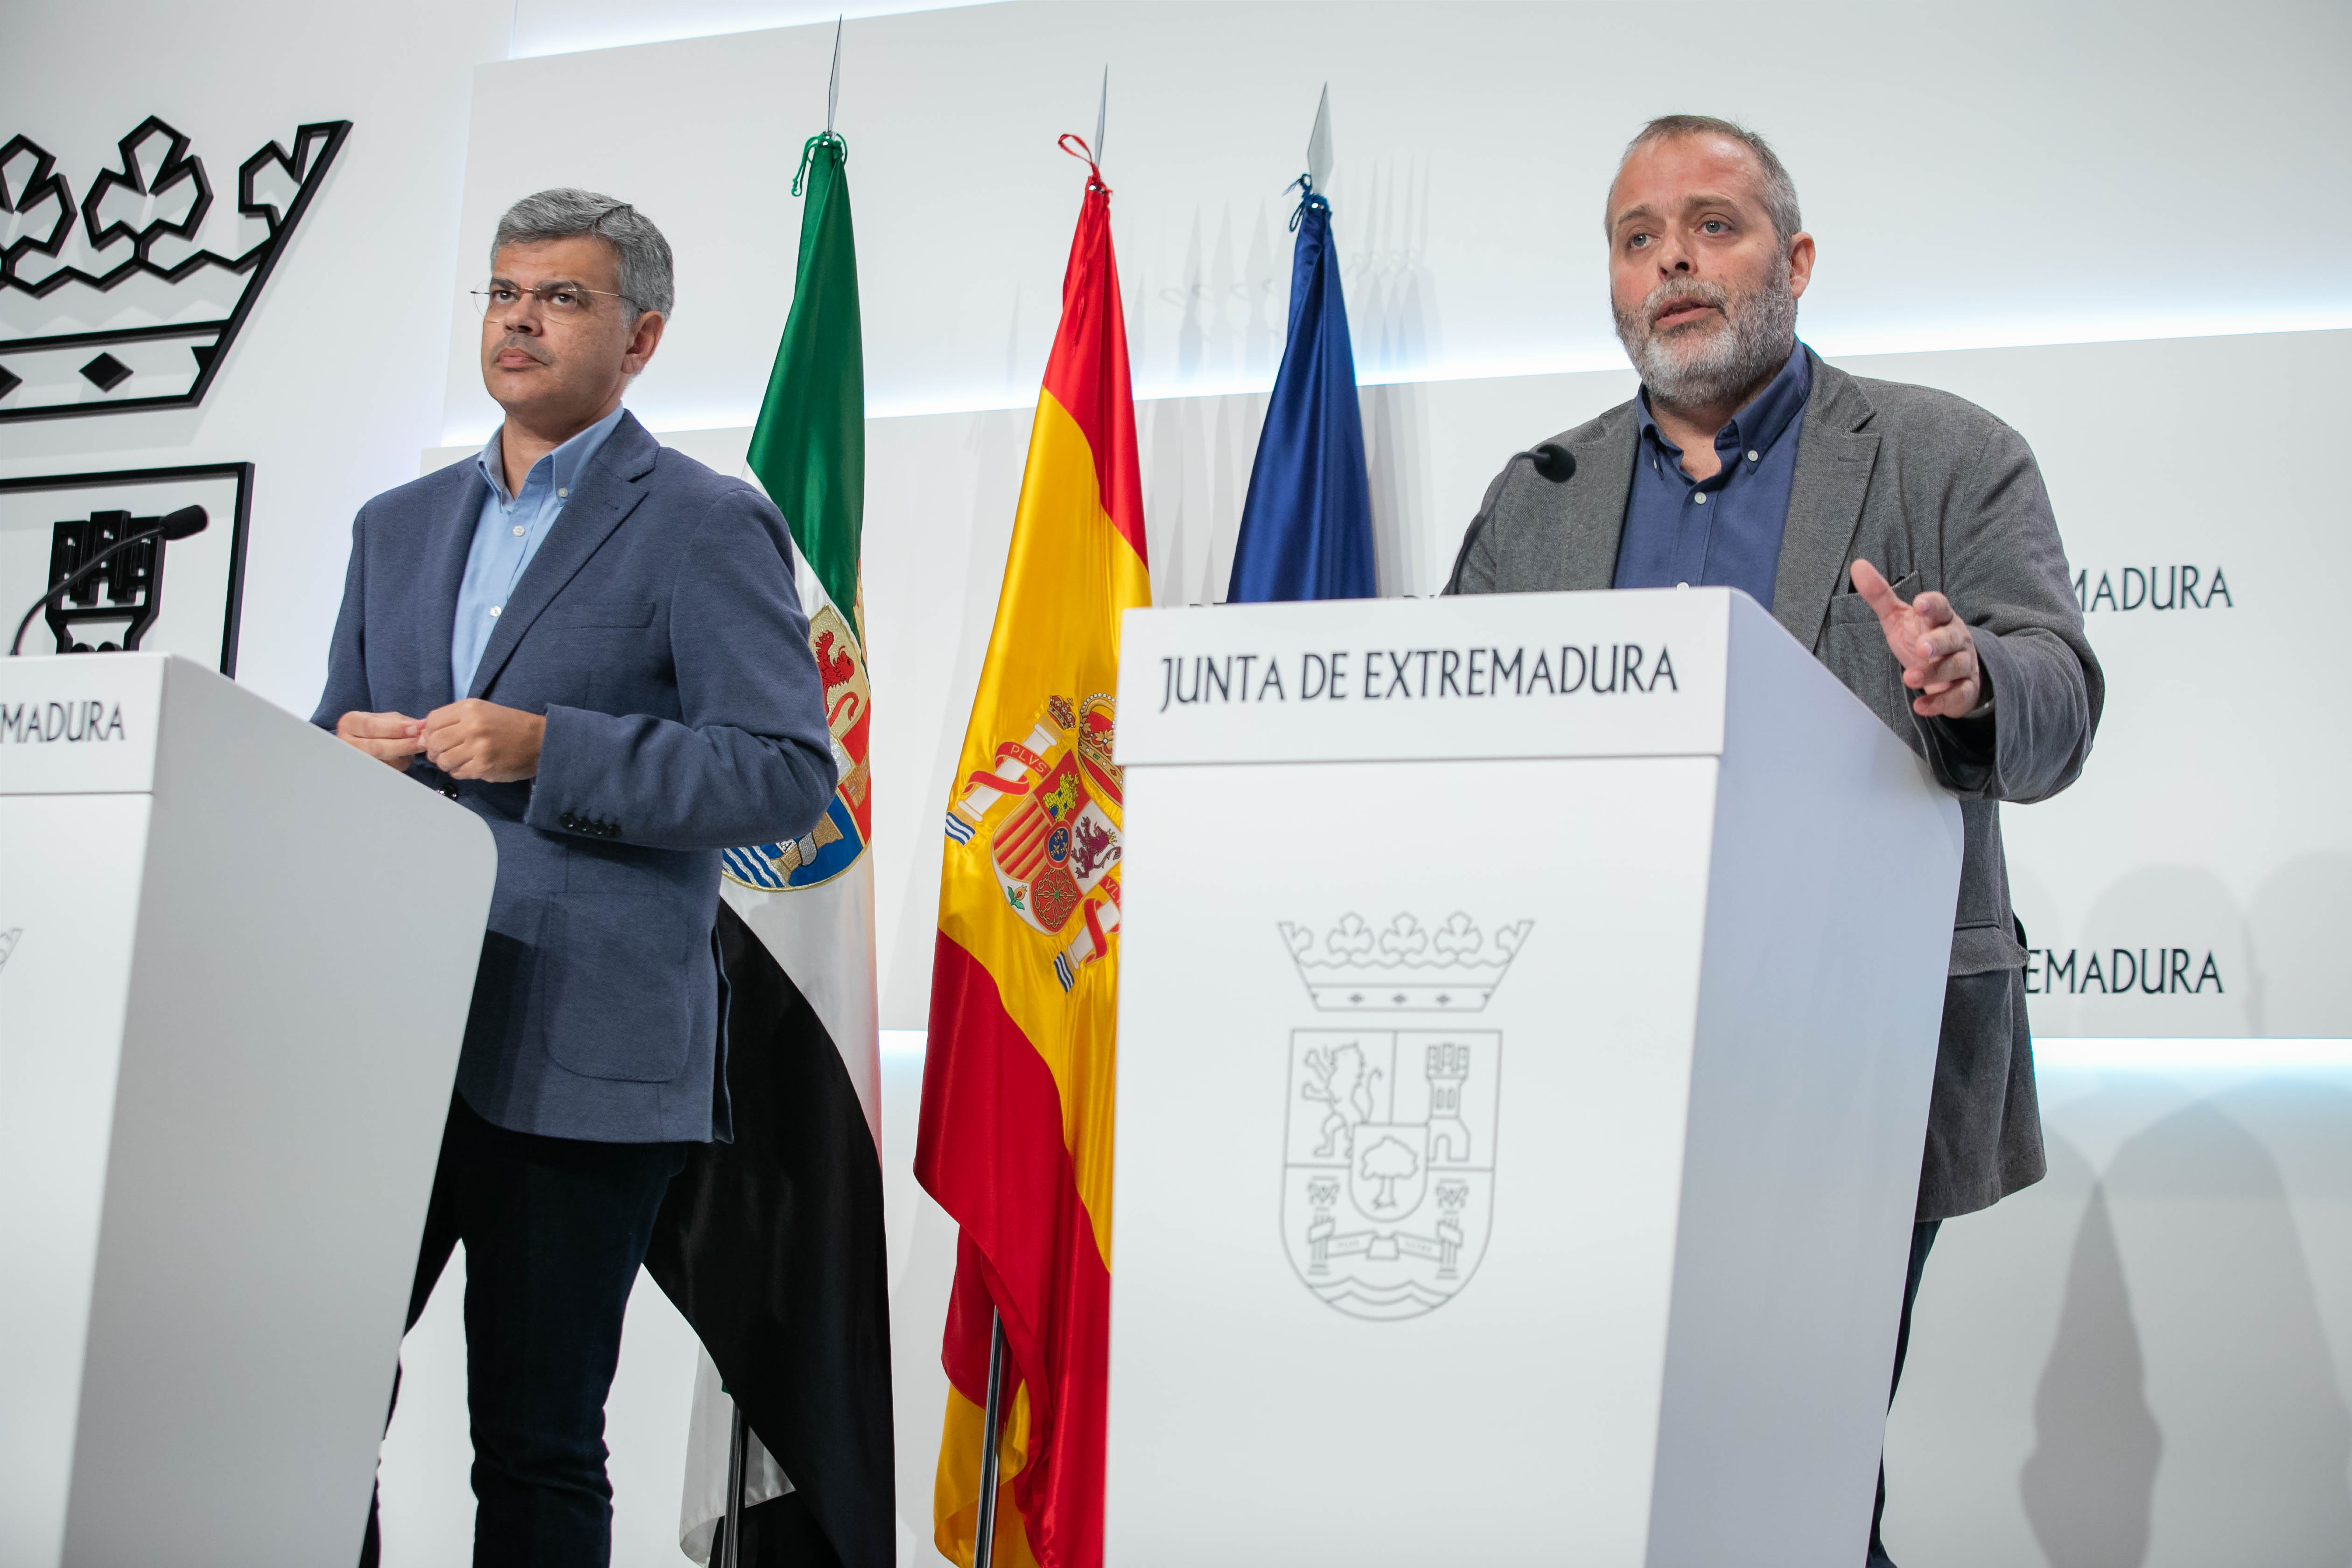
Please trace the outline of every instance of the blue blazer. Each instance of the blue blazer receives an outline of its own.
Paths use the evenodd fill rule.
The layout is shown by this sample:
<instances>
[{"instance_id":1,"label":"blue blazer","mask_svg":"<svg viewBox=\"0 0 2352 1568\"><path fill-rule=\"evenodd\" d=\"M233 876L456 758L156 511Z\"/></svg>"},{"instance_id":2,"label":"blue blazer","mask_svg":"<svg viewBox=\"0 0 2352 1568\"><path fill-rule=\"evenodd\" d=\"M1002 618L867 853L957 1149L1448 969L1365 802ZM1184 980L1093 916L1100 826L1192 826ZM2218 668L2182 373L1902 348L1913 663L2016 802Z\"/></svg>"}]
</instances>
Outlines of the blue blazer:
<instances>
[{"instance_id":1,"label":"blue blazer","mask_svg":"<svg viewBox=\"0 0 2352 1568\"><path fill-rule=\"evenodd\" d=\"M538 776L512 784L453 781L418 758L409 773L483 816L498 844L498 877L456 1087L488 1121L519 1131L605 1142L706 1141L731 1135L724 1073L723 984L713 947L722 848L804 836L830 802L836 773L783 519L763 493L661 446L626 415L592 462L509 600L467 695L547 717ZM324 692L311 721L331 730L347 710L399 711L416 718L454 700L450 653L458 590L487 485L471 458L373 499L359 513Z\"/></svg>"}]
</instances>

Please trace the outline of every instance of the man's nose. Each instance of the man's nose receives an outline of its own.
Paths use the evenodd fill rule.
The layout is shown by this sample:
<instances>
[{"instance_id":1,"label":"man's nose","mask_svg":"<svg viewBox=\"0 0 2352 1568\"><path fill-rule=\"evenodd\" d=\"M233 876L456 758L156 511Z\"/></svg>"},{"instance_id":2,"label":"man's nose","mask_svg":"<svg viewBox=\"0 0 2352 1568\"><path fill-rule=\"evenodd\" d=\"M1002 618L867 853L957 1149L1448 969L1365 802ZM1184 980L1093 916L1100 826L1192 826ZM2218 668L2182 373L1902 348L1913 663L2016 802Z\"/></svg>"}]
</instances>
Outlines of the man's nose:
<instances>
[{"instance_id":1,"label":"man's nose","mask_svg":"<svg viewBox=\"0 0 2352 1568\"><path fill-rule=\"evenodd\" d=\"M1694 261L1689 252L1678 239L1669 238L1663 242L1655 261L1663 277L1689 276L1695 269Z\"/></svg>"}]
</instances>

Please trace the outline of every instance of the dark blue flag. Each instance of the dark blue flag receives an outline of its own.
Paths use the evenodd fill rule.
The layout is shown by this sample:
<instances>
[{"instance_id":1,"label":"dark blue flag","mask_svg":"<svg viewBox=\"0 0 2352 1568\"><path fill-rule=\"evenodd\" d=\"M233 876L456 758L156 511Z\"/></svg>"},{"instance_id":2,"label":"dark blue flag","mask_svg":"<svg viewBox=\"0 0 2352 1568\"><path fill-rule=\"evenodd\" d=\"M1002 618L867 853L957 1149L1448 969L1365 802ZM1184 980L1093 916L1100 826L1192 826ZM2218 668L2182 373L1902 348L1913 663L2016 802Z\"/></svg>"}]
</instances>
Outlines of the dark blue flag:
<instances>
[{"instance_id":1,"label":"dark blue flag","mask_svg":"<svg viewBox=\"0 0 2352 1568\"><path fill-rule=\"evenodd\" d=\"M1230 579L1230 603L1370 597L1377 595L1368 475L1349 327L1332 237L1328 203L1302 180L1306 195L1293 220L1297 232L1286 344L1253 468Z\"/></svg>"}]
</instances>

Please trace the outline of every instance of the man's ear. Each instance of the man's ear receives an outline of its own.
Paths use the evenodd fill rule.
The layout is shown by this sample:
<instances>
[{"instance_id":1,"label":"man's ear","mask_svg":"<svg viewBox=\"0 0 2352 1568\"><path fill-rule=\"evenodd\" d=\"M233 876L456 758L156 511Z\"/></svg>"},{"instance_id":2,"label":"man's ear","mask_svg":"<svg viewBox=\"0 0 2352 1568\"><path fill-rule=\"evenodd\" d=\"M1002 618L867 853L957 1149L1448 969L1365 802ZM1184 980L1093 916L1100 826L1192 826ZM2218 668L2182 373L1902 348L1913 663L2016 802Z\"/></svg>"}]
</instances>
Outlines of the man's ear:
<instances>
[{"instance_id":1,"label":"man's ear","mask_svg":"<svg viewBox=\"0 0 2352 1568\"><path fill-rule=\"evenodd\" d=\"M1789 247L1790 284L1792 296L1801 297L1807 288L1816 257L1814 238L1809 233L1801 231L1791 237Z\"/></svg>"},{"instance_id":2,"label":"man's ear","mask_svg":"<svg viewBox=\"0 0 2352 1568\"><path fill-rule=\"evenodd\" d=\"M625 374L632 376L640 373L654 355L666 326L665 317L659 311L641 312L633 327L630 341L625 355L623 366Z\"/></svg>"}]
</instances>

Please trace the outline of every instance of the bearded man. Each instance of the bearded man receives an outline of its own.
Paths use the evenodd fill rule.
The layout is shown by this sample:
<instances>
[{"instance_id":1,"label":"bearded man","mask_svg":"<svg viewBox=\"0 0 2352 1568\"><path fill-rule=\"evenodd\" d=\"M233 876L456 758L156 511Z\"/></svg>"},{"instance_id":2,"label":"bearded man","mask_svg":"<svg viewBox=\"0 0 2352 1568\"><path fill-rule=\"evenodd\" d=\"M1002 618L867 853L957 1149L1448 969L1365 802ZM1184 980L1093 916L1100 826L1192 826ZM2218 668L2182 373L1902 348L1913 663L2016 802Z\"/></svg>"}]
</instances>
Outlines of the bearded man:
<instances>
[{"instance_id":1,"label":"bearded man","mask_svg":"<svg viewBox=\"0 0 2352 1568\"><path fill-rule=\"evenodd\" d=\"M2024 933L2011 908L1998 805L2047 799L2077 777L2090 747L2105 694L2043 485L2026 441L1988 412L1939 391L1851 376L1824 363L1795 338L1797 310L1816 258L1789 174L1763 138L1729 121L1682 114L1652 121L1626 149L1604 215L1617 331L1643 381L1638 397L1511 460L1493 482L1462 544L1449 593L1722 585L1744 589L1886 721L1960 801L1966 844L1915 1226L1889 1392L1899 1379L1923 1267L1942 1220L1982 1209L2045 1173L2022 979ZM1886 1495L1882 1469L1866 1562L1891 1567L1879 1534ZM1903 898L1901 845L1889 845L1887 897Z\"/></svg>"}]
</instances>

